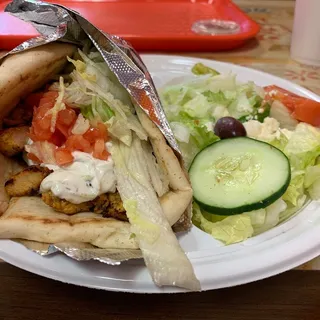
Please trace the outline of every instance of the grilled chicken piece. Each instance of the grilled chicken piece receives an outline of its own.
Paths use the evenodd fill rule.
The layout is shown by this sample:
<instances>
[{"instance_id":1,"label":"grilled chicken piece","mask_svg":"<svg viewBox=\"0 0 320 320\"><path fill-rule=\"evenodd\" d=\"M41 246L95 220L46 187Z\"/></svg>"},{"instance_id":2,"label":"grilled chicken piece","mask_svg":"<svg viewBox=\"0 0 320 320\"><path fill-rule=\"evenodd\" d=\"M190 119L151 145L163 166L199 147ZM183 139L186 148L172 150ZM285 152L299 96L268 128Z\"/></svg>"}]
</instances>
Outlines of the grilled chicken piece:
<instances>
[{"instance_id":1,"label":"grilled chicken piece","mask_svg":"<svg viewBox=\"0 0 320 320\"><path fill-rule=\"evenodd\" d=\"M106 194L108 197L109 201L109 205L107 209L102 212L103 217L111 217L117 219L117 220L128 221L128 220L125 209L124 209L122 201L120 196L118 192L114 193L110 193ZM96 199L94 201L98 199L96 197Z\"/></svg>"},{"instance_id":2,"label":"grilled chicken piece","mask_svg":"<svg viewBox=\"0 0 320 320\"><path fill-rule=\"evenodd\" d=\"M107 193L97 197L97 198L93 200L93 206L94 204L93 211L96 213L102 214L105 217L117 219L117 220L128 221L128 219L126 215L126 212L123 206L119 193Z\"/></svg>"},{"instance_id":3,"label":"grilled chicken piece","mask_svg":"<svg viewBox=\"0 0 320 320\"><path fill-rule=\"evenodd\" d=\"M122 205L122 201L118 193L107 193L99 196L92 201L85 202L80 204L74 204L66 200L57 197L50 191L42 194L42 200L48 205L55 209L56 211L71 215L76 213L92 211L98 214L102 214L104 217L118 219L116 220L128 221L125 210Z\"/></svg>"},{"instance_id":4,"label":"grilled chicken piece","mask_svg":"<svg viewBox=\"0 0 320 320\"><path fill-rule=\"evenodd\" d=\"M49 175L52 171L44 167L35 165L29 167L18 173L14 175L5 183L5 187L6 191L9 196L14 197L30 196L35 195L39 193L40 186L43 179Z\"/></svg>"},{"instance_id":5,"label":"grilled chicken piece","mask_svg":"<svg viewBox=\"0 0 320 320\"><path fill-rule=\"evenodd\" d=\"M57 211L60 212L70 215L82 212L87 212L91 211L92 206L92 202L91 201L82 203L80 204L74 204L68 201L57 197L50 191L48 192L42 193L42 200L48 205Z\"/></svg>"},{"instance_id":6,"label":"grilled chicken piece","mask_svg":"<svg viewBox=\"0 0 320 320\"><path fill-rule=\"evenodd\" d=\"M15 174L20 171L23 170L24 166L18 162L12 159L8 158L7 158L0 153L0 215L4 212L5 212L8 207L9 201L10 200L8 194L6 193L5 186L5 182L14 174Z\"/></svg>"},{"instance_id":7,"label":"grilled chicken piece","mask_svg":"<svg viewBox=\"0 0 320 320\"><path fill-rule=\"evenodd\" d=\"M24 150L24 146L26 145L28 138L29 127L25 126L21 126L23 127L16 127L5 129L0 132L0 152L4 155L10 157L14 156L20 153Z\"/></svg>"}]
</instances>

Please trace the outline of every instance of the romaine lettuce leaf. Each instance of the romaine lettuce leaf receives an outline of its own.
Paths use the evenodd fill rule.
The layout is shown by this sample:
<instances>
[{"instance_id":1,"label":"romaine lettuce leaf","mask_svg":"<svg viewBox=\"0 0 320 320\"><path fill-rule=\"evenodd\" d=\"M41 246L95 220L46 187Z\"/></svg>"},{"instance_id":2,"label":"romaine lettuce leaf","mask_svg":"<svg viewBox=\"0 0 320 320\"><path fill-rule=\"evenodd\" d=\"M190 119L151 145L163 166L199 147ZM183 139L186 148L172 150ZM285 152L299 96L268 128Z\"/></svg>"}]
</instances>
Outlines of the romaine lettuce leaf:
<instances>
[{"instance_id":1,"label":"romaine lettuce leaf","mask_svg":"<svg viewBox=\"0 0 320 320\"><path fill-rule=\"evenodd\" d=\"M194 69L200 75L182 84L177 84L165 87L160 93L165 112L187 164L190 164L194 156L205 147L218 139L213 133L214 123L222 117L231 116L238 118L249 115L253 116L259 113L259 120L263 120L269 113L269 106L261 108L263 96L263 91L252 82L244 84L237 84L235 74L217 75L210 73L203 65L197 64Z\"/></svg>"},{"instance_id":2,"label":"romaine lettuce leaf","mask_svg":"<svg viewBox=\"0 0 320 320\"><path fill-rule=\"evenodd\" d=\"M229 216L220 221L216 222L212 222L206 219L203 215L198 205L195 202L193 205L193 222L200 228L207 233L211 234L214 238L221 241L227 245L243 241L252 236L254 231L252 226L251 221L249 216L244 214Z\"/></svg>"},{"instance_id":3,"label":"romaine lettuce leaf","mask_svg":"<svg viewBox=\"0 0 320 320\"><path fill-rule=\"evenodd\" d=\"M310 125L301 122L297 126L293 132L287 144L284 149L284 152L289 158L291 166L296 170L301 170L305 169L309 166L314 165L317 158L320 154L320 130Z\"/></svg>"},{"instance_id":4,"label":"romaine lettuce leaf","mask_svg":"<svg viewBox=\"0 0 320 320\"><path fill-rule=\"evenodd\" d=\"M276 201L264 209L262 209L246 213L246 215L249 215L254 229L254 235L256 235L266 231L272 228L278 224L280 220L280 214L286 210L287 206L286 202L281 199L281 198Z\"/></svg>"},{"instance_id":5,"label":"romaine lettuce leaf","mask_svg":"<svg viewBox=\"0 0 320 320\"><path fill-rule=\"evenodd\" d=\"M193 223L204 231L212 235L216 239L221 241L227 245L243 241L252 236L264 232L277 225L280 220L280 216L287 208L287 203L280 198L266 208L231 216L221 216L204 212L200 208L195 202L193 205Z\"/></svg>"}]
</instances>

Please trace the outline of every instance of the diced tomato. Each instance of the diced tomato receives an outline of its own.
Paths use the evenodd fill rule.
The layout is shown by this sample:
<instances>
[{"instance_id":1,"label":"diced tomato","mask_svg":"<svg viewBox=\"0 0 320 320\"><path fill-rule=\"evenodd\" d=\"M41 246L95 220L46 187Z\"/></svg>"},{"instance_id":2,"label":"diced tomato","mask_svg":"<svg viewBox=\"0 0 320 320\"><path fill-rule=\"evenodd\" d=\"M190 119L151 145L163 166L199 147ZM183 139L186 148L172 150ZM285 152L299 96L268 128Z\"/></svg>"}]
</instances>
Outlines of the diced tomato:
<instances>
[{"instance_id":1,"label":"diced tomato","mask_svg":"<svg viewBox=\"0 0 320 320\"><path fill-rule=\"evenodd\" d=\"M48 105L46 106L39 107L34 109L34 114L32 124L32 131L35 136L37 141L43 141L48 140L52 136L52 132L50 130L52 116L46 113L52 108Z\"/></svg>"},{"instance_id":2,"label":"diced tomato","mask_svg":"<svg viewBox=\"0 0 320 320\"><path fill-rule=\"evenodd\" d=\"M73 109L69 108L66 108L66 109L59 111L59 113L57 119L57 123L59 123L63 125L68 127L73 126L77 118L77 114L76 113Z\"/></svg>"},{"instance_id":3,"label":"diced tomato","mask_svg":"<svg viewBox=\"0 0 320 320\"><path fill-rule=\"evenodd\" d=\"M102 139L106 142L108 139L108 132L106 126L102 123L98 123L98 129L100 133Z\"/></svg>"},{"instance_id":4,"label":"diced tomato","mask_svg":"<svg viewBox=\"0 0 320 320\"><path fill-rule=\"evenodd\" d=\"M65 138L66 139L70 136L69 129L69 127L62 124L58 122L56 124L56 131L59 131Z\"/></svg>"},{"instance_id":5,"label":"diced tomato","mask_svg":"<svg viewBox=\"0 0 320 320\"><path fill-rule=\"evenodd\" d=\"M66 138L57 128L54 133L52 135L48 141L59 147L60 147L65 143L66 139ZM31 137L30 138L33 140Z\"/></svg>"},{"instance_id":6,"label":"diced tomato","mask_svg":"<svg viewBox=\"0 0 320 320\"><path fill-rule=\"evenodd\" d=\"M93 157L94 157L101 160L107 160L109 155L108 151L106 149L105 143L103 139L99 138L101 139L96 140L95 145L94 143Z\"/></svg>"},{"instance_id":7,"label":"diced tomato","mask_svg":"<svg viewBox=\"0 0 320 320\"><path fill-rule=\"evenodd\" d=\"M60 148L56 150L55 155L56 163L61 166L62 165L64 165L72 163L74 159L72 155L71 151L64 148Z\"/></svg>"},{"instance_id":8,"label":"diced tomato","mask_svg":"<svg viewBox=\"0 0 320 320\"><path fill-rule=\"evenodd\" d=\"M76 150L85 152L90 153L92 152L92 148L90 142L87 140L81 135L71 135L67 140L65 144L66 148L70 150L70 151L74 151Z\"/></svg>"},{"instance_id":9,"label":"diced tomato","mask_svg":"<svg viewBox=\"0 0 320 320\"><path fill-rule=\"evenodd\" d=\"M37 158L39 157L37 157L32 153L28 153L27 156L27 158L36 163L41 163L41 161Z\"/></svg>"},{"instance_id":10,"label":"diced tomato","mask_svg":"<svg viewBox=\"0 0 320 320\"><path fill-rule=\"evenodd\" d=\"M93 144L94 144L96 140L100 138L100 133L98 129L96 128L90 128L83 136L86 140Z\"/></svg>"},{"instance_id":11,"label":"diced tomato","mask_svg":"<svg viewBox=\"0 0 320 320\"><path fill-rule=\"evenodd\" d=\"M58 96L58 92L54 91L47 92L35 95L29 97L28 103L32 105L39 105L34 110L32 125L29 135L34 142L35 146L40 146L35 150L39 153L30 150L30 157L40 162L44 162L41 145L44 143L44 147L49 151L48 147L53 146L53 160L59 165L70 164L73 160L72 151L80 151L88 153L92 153L93 157L107 161L109 154L104 143L108 140L108 133L107 128L103 123L99 123L96 128L91 128L83 134L72 134L72 129L78 117L77 111L67 106L66 109L59 111L54 132L51 131L52 114L49 112L53 107Z\"/></svg>"},{"instance_id":12,"label":"diced tomato","mask_svg":"<svg viewBox=\"0 0 320 320\"><path fill-rule=\"evenodd\" d=\"M278 100L286 106L291 113L292 111L292 116L296 119L300 121L308 123L314 126L320 126L320 102L315 101L295 94L289 91L273 85L273 86L264 87L266 94L265 100Z\"/></svg>"}]
</instances>

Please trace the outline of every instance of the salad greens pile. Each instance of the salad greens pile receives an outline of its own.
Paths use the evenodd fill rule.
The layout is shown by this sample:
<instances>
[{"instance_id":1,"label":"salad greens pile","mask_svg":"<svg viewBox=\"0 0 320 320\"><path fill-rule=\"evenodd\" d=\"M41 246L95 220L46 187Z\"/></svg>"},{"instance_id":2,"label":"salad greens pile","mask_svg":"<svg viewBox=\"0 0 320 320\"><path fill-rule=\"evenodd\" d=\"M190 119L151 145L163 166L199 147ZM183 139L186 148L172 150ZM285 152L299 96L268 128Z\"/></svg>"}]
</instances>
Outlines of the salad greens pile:
<instances>
[{"instance_id":1,"label":"salad greens pile","mask_svg":"<svg viewBox=\"0 0 320 320\"><path fill-rule=\"evenodd\" d=\"M196 154L201 150L218 139L213 133L213 125L219 119L226 116L231 116L243 122L252 119L256 119L263 122L264 119L269 116L271 106L267 103L263 103L264 93L263 89L257 86L252 81L245 84L238 84L234 74L229 74L221 75L216 71L201 64L196 64L191 70L198 76L184 83L166 87L160 92L162 101L167 117L184 156L188 168Z\"/></svg>"},{"instance_id":2,"label":"salad greens pile","mask_svg":"<svg viewBox=\"0 0 320 320\"><path fill-rule=\"evenodd\" d=\"M217 239L227 244L240 242L250 237L266 231L292 216L305 205L308 200L320 200L320 130L306 123L289 121L287 128L284 124L282 113L277 120L277 112L270 113L270 104L264 100L264 90L251 82L243 84L237 83L235 75L231 74L222 75L198 63L192 70L195 76L183 83L165 87L161 92L162 102L169 121L180 147L188 168L198 152L219 139L213 132L214 125L221 117L230 116L241 121L246 129L248 137L266 142L281 150L289 160L291 168L291 180L289 186L283 196L266 208L229 216L223 216L206 212L194 202L193 209L193 220L194 224Z\"/></svg>"}]
</instances>

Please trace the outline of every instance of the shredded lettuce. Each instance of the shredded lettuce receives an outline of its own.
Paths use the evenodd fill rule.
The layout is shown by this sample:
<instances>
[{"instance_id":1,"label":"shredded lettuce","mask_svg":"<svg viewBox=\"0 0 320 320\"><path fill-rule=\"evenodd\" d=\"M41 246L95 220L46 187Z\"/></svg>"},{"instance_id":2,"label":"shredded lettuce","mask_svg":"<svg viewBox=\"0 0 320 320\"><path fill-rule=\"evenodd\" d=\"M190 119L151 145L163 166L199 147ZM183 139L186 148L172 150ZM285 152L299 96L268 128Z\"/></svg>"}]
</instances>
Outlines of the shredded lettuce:
<instances>
[{"instance_id":1,"label":"shredded lettuce","mask_svg":"<svg viewBox=\"0 0 320 320\"><path fill-rule=\"evenodd\" d=\"M59 82L59 92L54 105L51 109L47 111L46 115L50 115L49 114L52 116L51 121L50 131L53 132L55 131L56 121L57 121L58 113L63 110L66 109L66 106L64 102L63 101L65 94L65 88L64 81L63 77L60 77Z\"/></svg>"},{"instance_id":2,"label":"shredded lettuce","mask_svg":"<svg viewBox=\"0 0 320 320\"><path fill-rule=\"evenodd\" d=\"M82 60L67 59L76 67L71 74L72 84L66 88L66 102L73 106L79 107L84 117L90 121L91 125L95 126L98 122L102 122L108 126L108 130L111 136L120 140L130 146L132 139L132 132L136 133L140 139L147 140L147 135L134 114L134 108L128 93L121 85L116 77L104 62L97 52L88 56L79 50L79 54Z\"/></svg>"},{"instance_id":3,"label":"shredded lettuce","mask_svg":"<svg viewBox=\"0 0 320 320\"><path fill-rule=\"evenodd\" d=\"M80 107L82 115L87 119L88 119L93 126L100 122L105 123L113 117L114 117L115 113L114 112L103 99L97 96L92 96L91 103L91 104L84 106Z\"/></svg>"}]
</instances>

